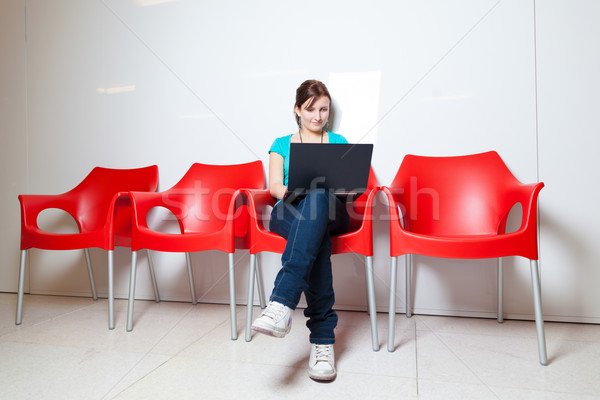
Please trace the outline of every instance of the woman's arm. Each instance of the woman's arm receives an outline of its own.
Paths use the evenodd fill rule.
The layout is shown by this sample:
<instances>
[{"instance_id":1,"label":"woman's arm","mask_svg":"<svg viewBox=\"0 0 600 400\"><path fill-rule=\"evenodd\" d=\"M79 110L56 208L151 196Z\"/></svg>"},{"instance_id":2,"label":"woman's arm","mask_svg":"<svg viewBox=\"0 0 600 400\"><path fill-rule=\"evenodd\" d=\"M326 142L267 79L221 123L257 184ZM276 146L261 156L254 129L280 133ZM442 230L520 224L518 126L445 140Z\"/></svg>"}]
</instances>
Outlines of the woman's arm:
<instances>
[{"instance_id":1,"label":"woman's arm","mask_svg":"<svg viewBox=\"0 0 600 400\"><path fill-rule=\"evenodd\" d=\"M272 196L278 199L282 199L286 193L287 189L283 182L284 178L283 174L284 168L284 158L280 154L273 152L270 153L269 168L269 189Z\"/></svg>"}]
</instances>

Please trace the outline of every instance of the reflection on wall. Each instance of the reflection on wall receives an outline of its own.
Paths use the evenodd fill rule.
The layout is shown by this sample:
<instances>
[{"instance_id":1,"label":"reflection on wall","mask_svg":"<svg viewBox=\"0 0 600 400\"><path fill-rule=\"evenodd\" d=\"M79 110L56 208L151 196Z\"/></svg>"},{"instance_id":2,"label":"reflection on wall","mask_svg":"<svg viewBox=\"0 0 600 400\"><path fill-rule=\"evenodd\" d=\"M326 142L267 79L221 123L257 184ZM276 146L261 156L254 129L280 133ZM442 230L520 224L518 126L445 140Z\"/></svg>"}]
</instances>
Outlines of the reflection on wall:
<instances>
[{"instance_id":1,"label":"reflection on wall","mask_svg":"<svg viewBox=\"0 0 600 400\"><path fill-rule=\"evenodd\" d=\"M377 127L379 120L379 107L381 72L376 70L367 72L330 73L328 87L333 98L334 105L333 109L334 113L333 130L344 135L349 142L360 143L376 143Z\"/></svg>"},{"instance_id":2,"label":"reflection on wall","mask_svg":"<svg viewBox=\"0 0 600 400\"><path fill-rule=\"evenodd\" d=\"M97 89L97 93L102 94L116 94L130 92L137 90L135 85L125 85L123 86L118 86L105 88L101 87Z\"/></svg>"},{"instance_id":3,"label":"reflection on wall","mask_svg":"<svg viewBox=\"0 0 600 400\"><path fill-rule=\"evenodd\" d=\"M135 4L139 6L139 7L143 7L152 6L164 3L169 3L177 1L178 0L135 0Z\"/></svg>"}]
</instances>

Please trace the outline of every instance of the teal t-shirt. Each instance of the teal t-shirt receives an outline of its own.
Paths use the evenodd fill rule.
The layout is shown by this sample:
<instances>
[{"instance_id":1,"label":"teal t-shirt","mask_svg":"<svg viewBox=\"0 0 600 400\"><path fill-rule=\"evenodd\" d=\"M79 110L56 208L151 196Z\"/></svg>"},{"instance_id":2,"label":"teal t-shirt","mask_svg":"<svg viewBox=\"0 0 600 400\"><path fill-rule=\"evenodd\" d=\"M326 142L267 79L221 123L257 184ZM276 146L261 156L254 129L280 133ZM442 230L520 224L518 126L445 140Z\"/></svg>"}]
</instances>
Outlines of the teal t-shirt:
<instances>
[{"instance_id":1,"label":"teal t-shirt","mask_svg":"<svg viewBox=\"0 0 600 400\"><path fill-rule=\"evenodd\" d=\"M280 155L284 158L284 185L288 186L289 159L290 149L290 144L291 138L293 134L277 138L273 143L268 153L274 152ZM329 141L328 143L348 143L346 139L342 135L330 132L326 132L328 133Z\"/></svg>"}]
</instances>

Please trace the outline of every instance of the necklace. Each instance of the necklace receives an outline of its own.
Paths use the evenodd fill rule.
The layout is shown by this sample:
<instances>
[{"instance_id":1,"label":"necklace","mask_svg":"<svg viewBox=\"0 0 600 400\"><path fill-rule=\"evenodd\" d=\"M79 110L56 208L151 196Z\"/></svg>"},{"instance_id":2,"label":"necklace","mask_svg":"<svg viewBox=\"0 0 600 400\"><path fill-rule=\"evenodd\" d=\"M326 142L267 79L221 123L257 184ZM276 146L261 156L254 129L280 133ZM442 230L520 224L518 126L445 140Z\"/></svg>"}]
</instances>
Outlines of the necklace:
<instances>
[{"instance_id":1,"label":"necklace","mask_svg":"<svg viewBox=\"0 0 600 400\"><path fill-rule=\"evenodd\" d=\"M322 144L323 142L323 138L324 134L323 129L321 133L320 143ZM301 134L300 130L298 131L301 143L303 143L302 135Z\"/></svg>"}]
</instances>

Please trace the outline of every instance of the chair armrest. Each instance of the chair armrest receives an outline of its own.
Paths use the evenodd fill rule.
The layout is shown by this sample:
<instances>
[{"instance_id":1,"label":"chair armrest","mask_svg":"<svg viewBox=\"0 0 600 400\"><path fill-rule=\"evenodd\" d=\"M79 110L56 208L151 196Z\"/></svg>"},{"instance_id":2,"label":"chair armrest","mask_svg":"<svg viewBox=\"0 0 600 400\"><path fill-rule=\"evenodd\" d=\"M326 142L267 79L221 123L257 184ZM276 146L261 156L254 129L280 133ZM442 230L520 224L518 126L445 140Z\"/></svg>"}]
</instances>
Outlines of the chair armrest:
<instances>
[{"instance_id":1,"label":"chair armrest","mask_svg":"<svg viewBox=\"0 0 600 400\"><path fill-rule=\"evenodd\" d=\"M242 189L241 191L249 196L252 200L257 206L268 205L272 206L276 204L278 200L272 196L269 189Z\"/></svg>"},{"instance_id":2,"label":"chair armrest","mask_svg":"<svg viewBox=\"0 0 600 400\"><path fill-rule=\"evenodd\" d=\"M362 224L365 221L372 221L372 215L374 199L376 195L381 189L378 185L374 187L370 188L358 198L354 201L347 205L347 210L349 214L351 220L359 222Z\"/></svg>"},{"instance_id":3,"label":"chair armrest","mask_svg":"<svg viewBox=\"0 0 600 400\"><path fill-rule=\"evenodd\" d=\"M81 232L81 225L76 216L76 204L67 196L61 194L59 195L19 195L18 197L21 207L21 216L22 228L28 231L41 231L38 225L37 220L39 215L43 210L55 208L62 210L71 215L76 222Z\"/></svg>"},{"instance_id":4,"label":"chair armrest","mask_svg":"<svg viewBox=\"0 0 600 400\"><path fill-rule=\"evenodd\" d=\"M131 200L129 196L129 192L118 192L113 197L110 204L107 219L111 239L113 235L122 235L129 236L131 228L131 218L132 214L131 207Z\"/></svg>"},{"instance_id":5,"label":"chair armrest","mask_svg":"<svg viewBox=\"0 0 600 400\"><path fill-rule=\"evenodd\" d=\"M381 188L388 200L389 215L390 223L396 222L400 222L402 219L402 217L398 211L399 207L403 207L403 205L397 201L397 197L394 193L392 189L386 186Z\"/></svg>"},{"instance_id":6,"label":"chair armrest","mask_svg":"<svg viewBox=\"0 0 600 400\"><path fill-rule=\"evenodd\" d=\"M520 203L523 211L521 224L519 230L516 232L521 232L531 228L532 225L534 225L533 229L537 229L537 209L539 193L544 186L544 182L538 182L538 183L514 185L509 192L510 199L513 204Z\"/></svg>"},{"instance_id":7,"label":"chair armrest","mask_svg":"<svg viewBox=\"0 0 600 400\"><path fill-rule=\"evenodd\" d=\"M250 219L251 229L255 229L264 230L264 211L266 207L272 207L276 204L278 200L272 196L268 189L242 189L241 193L245 195L248 200L248 210Z\"/></svg>"},{"instance_id":8,"label":"chair armrest","mask_svg":"<svg viewBox=\"0 0 600 400\"><path fill-rule=\"evenodd\" d=\"M382 189L378 186L375 186L368 189L360 196L350 203L349 202L348 208L352 210L354 213L362 215L367 211L367 209L372 207L373 199L375 194Z\"/></svg>"},{"instance_id":9,"label":"chair armrest","mask_svg":"<svg viewBox=\"0 0 600 400\"><path fill-rule=\"evenodd\" d=\"M176 216L178 220L181 215L185 215L189 210L185 209L180 203L169 199L169 192L129 192L128 195L131 203L132 223L136 230L150 230L147 223L147 216L149 211L155 207L163 207L171 211ZM181 221L179 221L182 230Z\"/></svg>"}]
</instances>

